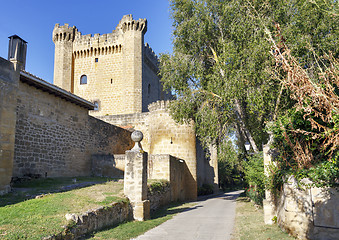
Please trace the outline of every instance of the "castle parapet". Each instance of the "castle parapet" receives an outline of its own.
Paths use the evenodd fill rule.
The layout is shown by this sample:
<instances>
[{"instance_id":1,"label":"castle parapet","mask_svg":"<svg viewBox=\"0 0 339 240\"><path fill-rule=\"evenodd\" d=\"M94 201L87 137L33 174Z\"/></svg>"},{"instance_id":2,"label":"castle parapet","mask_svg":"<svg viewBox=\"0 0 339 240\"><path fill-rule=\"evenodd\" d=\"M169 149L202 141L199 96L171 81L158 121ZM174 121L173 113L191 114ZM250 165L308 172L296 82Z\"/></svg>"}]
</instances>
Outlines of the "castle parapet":
<instances>
[{"instance_id":1,"label":"castle parapet","mask_svg":"<svg viewBox=\"0 0 339 240\"><path fill-rule=\"evenodd\" d=\"M168 100L164 101L166 100L160 100L155 102L154 102L148 105L148 109L151 113L152 112L160 110L168 110L170 105L170 101Z\"/></svg>"},{"instance_id":2,"label":"castle parapet","mask_svg":"<svg viewBox=\"0 0 339 240\"><path fill-rule=\"evenodd\" d=\"M59 41L74 41L75 36L77 32L77 28L75 26L69 27L69 24L66 24L62 26L59 25L61 24L55 24L55 26L53 32L53 42L55 43Z\"/></svg>"},{"instance_id":3,"label":"castle parapet","mask_svg":"<svg viewBox=\"0 0 339 240\"><path fill-rule=\"evenodd\" d=\"M121 29L124 33L131 30L138 31L143 32L141 33L145 34L147 30L147 20L145 19L134 20L131 13L128 15L124 15L123 17L120 21L117 27L117 29Z\"/></svg>"},{"instance_id":4,"label":"castle parapet","mask_svg":"<svg viewBox=\"0 0 339 240\"><path fill-rule=\"evenodd\" d=\"M151 61L153 65L158 66L159 61L157 56L153 50L149 45L148 43L145 43L145 48L144 46L145 52L145 54L150 61Z\"/></svg>"}]
</instances>

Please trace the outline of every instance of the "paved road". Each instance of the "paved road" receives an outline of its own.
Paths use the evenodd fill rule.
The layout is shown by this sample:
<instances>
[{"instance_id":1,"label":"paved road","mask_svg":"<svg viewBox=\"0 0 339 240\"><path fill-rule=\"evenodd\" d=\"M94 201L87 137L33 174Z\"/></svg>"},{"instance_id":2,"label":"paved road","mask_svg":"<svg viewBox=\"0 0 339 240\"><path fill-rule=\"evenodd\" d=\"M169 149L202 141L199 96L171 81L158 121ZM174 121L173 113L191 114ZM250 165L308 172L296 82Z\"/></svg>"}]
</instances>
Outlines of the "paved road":
<instances>
[{"instance_id":1,"label":"paved road","mask_svg":"<svg viewBox=\"0 0 339 240\"><path fill-rule=\"evenodd\" d=\"M212 240L225 240L230 239L234 224L236 199L242 191L236 191L217 196L203 201L199 201L197 205L184 212L177 215L171 219L155 228L136 238L136 240Z\"/></svg>"}]
</instances>

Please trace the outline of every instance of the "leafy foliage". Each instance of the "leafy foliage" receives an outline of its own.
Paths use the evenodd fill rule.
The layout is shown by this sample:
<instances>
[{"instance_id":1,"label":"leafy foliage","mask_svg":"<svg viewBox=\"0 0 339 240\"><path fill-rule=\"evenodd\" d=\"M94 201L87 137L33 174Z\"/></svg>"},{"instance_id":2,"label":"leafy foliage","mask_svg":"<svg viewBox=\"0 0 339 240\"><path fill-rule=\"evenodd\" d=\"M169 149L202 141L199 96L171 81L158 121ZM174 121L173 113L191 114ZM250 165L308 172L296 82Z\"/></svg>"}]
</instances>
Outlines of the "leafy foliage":
<instances>
[{"instance_id":1,"label":"leafy foliage","mask_svg":"<svg viewBox=\"0 0 339 240\"><path fill-rule=\"evenodd\" d=\"M168 188L170 183L166 180L162 179L158 180L152 180L152 181L148 183L148 188L151 194L157 193L157 192L159 193L163 193L166 189L167 188Z\"/></svg>"},{"instance_id":2,"label":"leafy foliage","mask_svg":"<svg viewBox=\"0 0 339 240\"><path fill-rule=\"evenodd\" d=\"M213 192L213 186L209 184L204 184L200 187L198 187L198 196L209 195L209 194L213 194L214 190Z\"/></svg>"},{"instance_id":3,"label":"leafy foliage","mask_svg":"<svg viewBox=\"0 0 339 240\"><path fill-rule=\"evenodd\" d=\"M218 154L218 174L219 184L222 189L232 188L237 187L242 185L242 179L241 175L243 175L241 161L242 157L238 155L238 153L235 148L231 140L225 140L220 144Z\"/></svg>"},{"instance_id":4,"label":"leafy foliage","mask_svg":"<svg viewBox=\"0 0 339 240\"><path fill-rule=\"evenodd\" d=\"M276 135L276 141L280 141L278 148L281 157L280 162L273 171L279 178L290 169L308 169L329 166L324 161L331 162L337 151L338 143L338 59L339 53L338 34L338 0L291 0L287 1L271 0L171 0L171 6L173 22L173 54L161 54L161 75L165 87L175 93L176 98L171 107L172 116L179 121L195 121L197 134L205 145L213 144L222 145L231 127L237 129L239 142L239 155L243 149L243 141L250 141L254 152L259 152L261 143L268 141L268 136L264 130L265 122L276 121L276 132L280 131L281 136ZM220 161L229 171L232 167L228 162ZM271 181L277 183L281 181L276 179Z\"/></svg>"},{"instance_id":5,"label":"leafy foliage","mask_svg":"<svg viewBox=\"0 0 339 240\"><path fill-rule=\"evenodd\" d=\"M277 163L277 167L274 172L272 182L282 184L276 177L281 177L282 173L287 174L292 174L299 180L304 178L308 178L313 181L313 185L320 186L336 186L339 175L339 171L337 162L337 158L339 147L339 129L338 125L339 111L339 97L338 93L339 79L338 50L328 45L329 50L333 50L337 52L324 53L320 58L317 54L317 51L312 47L312 42L308 42L304 49L308 56L305 60L305 56L297 58L293 54L281 33L280 27L276 23L276 35L278 39L274 40L271 33L267 31L273 49L273 53L276 63L276 71L280 71L282 86L289 90L291 99L295 101L291 109L286 111L280 115L273 129L275 140L275 148L280 152L276 159ZM330 23L339 22L337 18ZM280 185L274 185L271 187L277 187Z\"/></svg>"},{"instance_id":6,"label":"leafy foliage","mask_svg":"<svg viewBox=\"0 0 339 240\"><path fill-rule=\"evenodd\" d=\"M262 205L262 200L264 199L265 193L265 181L264 166L263 155L261 151L260 153L252 155L248 157L248 160L243 162L243 166L245 175L245 178L247 182L250 187L248 188L246 193L252 200L258 204Z\"/></svg>"}]
</instances>

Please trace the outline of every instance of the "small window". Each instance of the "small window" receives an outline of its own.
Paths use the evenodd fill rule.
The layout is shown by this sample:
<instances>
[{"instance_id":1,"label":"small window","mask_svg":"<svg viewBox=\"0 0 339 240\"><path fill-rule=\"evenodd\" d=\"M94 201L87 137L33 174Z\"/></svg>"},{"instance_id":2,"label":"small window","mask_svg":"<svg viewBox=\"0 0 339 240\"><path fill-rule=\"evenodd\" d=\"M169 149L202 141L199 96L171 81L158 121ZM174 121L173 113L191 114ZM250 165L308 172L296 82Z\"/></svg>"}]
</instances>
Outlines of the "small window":
<instances>
[{"instance_id":1,"label":"small window","mask_svg":"<svg viewBox=\"0 0 339 240\"><path fill-rule=\"evenodd\" d=\"M148 93L147 91L148 95L150 95L151 91L151 84L148 84Z\"/></svg>"},{"instance_id":2,"label":"small window","mask_svg":"<svg viewBox=\"0 0 339 240\"><path fill-rule=\"evenodd\" d=\"M95 62L98 62L98 58L95 58Z\"/></svg>"},{"instance_id":3,"label":"small window","mask_svg":"<svg viewBox=\"0 0 339 240\"><path fill-rule=\"evenodd\" d=\"M80 84L87 84L87 76L86 75L82 75L80 79Z\"/></svg>"},{"instance_id":4,"label":"small window","mask_svg":"<svg viewBox=\"0 0 339 240\"><path fill-rule=\"evenodd\" d=\"M99 109L99 103L96 101L94 101L94 111L98 111Z\"/></svg>"}]
</instances>

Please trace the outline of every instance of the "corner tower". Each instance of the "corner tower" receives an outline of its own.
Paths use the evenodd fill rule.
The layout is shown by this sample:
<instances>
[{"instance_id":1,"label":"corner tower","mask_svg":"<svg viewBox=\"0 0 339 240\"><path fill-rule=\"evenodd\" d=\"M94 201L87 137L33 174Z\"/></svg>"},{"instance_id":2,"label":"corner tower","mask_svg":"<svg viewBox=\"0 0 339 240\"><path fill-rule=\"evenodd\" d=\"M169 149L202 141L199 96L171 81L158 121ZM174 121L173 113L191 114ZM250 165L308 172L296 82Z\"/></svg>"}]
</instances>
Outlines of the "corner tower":
<instances>
[{"instance_id":1,"label":"corner tower","mask_svg":"<svg viewBox=\"0 0 339 240\"><path fill-rule=\"evenodd\" d=\"M124 58L123 64L124 66L125 90L125 103L124 105L130 109L130 113L142 112L142 80L143 71L144 43L144 35L147 30L147 20L145 19L133 20L132 15L125 15L120 22L117 28L120 28L123 34ZM127 104L131 104L130 108Z\"/></svg>"},{"instance_id":2,"label":"corner tower","mask_svg":"<svg viewBox=\"0 0 339 240\"><path fill-rule=\"evenodd\" d=\"M73 43L77 29L74 27L69 27L68 23L63 26L56 24L53 31L53 41L55 44L55 48L54 71L54 84L68 91L73 92L73 59L72 55L73 49Z\"/></svg>"}]
</instances>

